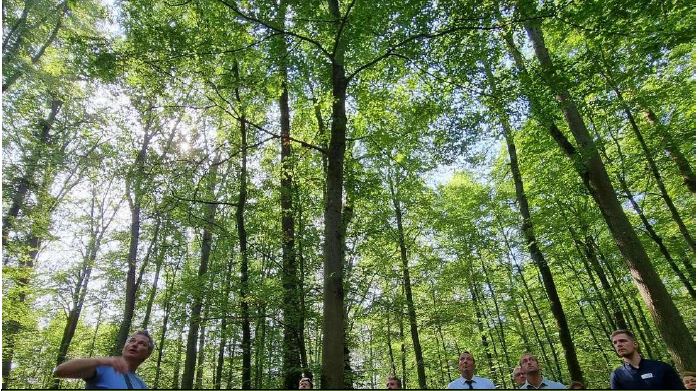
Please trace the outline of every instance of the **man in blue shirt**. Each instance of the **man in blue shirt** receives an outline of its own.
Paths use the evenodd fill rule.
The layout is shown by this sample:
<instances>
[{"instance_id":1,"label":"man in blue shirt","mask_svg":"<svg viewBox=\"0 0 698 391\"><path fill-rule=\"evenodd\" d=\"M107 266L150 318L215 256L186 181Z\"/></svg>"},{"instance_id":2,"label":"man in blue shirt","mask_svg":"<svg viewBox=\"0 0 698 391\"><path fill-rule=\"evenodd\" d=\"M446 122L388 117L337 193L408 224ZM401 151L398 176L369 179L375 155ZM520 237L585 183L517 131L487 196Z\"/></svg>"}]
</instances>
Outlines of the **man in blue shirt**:
<instances>
[{"instance_id":1,"label":"man in blue shirt","mask_svg":"<svg viewBox=\"0 0 698 391\"><path fill-rule=\"evenodd\" d=\"M448 389L492 389L497 388L490 379L474 376L475 364L474 358L470 352L466 351L459 356L459 370L462 376L448 384Z\"/></svg>"},{"instance_id":2,"label":"man in blue shirt","mask_svg":"<svg viewBox=\"0 0 698 391\"><path fill-rule=\"evenodd\" d=\"M519 389L566 389L566 387L561 383L553 381L543 377L541 368L537 358L532 354L527 352L522 355L519 361L519 365L526 375L526 381Z\"/></svg>"},{"instance_id":3,"label":"man in blue shirt","mask_svg":"<svg viewBox=\"0 0 698 391\"><path fill-rule=\"evenodd\" d=\"M622 366L613 371L610 378L610 383L611 389L685 389L682 381L675 370L669 365L660 361L648 360L641 357L638 344L633 333L628 330L622 329L613 332L610 338L614 348L619 357L622 357L624 362Z\"/></svg>"},{"instance_id":4,"label":"man in blue shirt","mask_svg":"<svg viewBox=\"0 0 698 391\"><path fill-rule=\"evenodd\" d=\"M86 389L147 389L146 385L143 381L135 372L139 365L150 356L154 347L154 343L147 331L138 331L129 338L123 348L120 356L79 359L70 360L61 364L54 369L55 377L84 379L86 383Z\"/></svg>"}]
</instances>

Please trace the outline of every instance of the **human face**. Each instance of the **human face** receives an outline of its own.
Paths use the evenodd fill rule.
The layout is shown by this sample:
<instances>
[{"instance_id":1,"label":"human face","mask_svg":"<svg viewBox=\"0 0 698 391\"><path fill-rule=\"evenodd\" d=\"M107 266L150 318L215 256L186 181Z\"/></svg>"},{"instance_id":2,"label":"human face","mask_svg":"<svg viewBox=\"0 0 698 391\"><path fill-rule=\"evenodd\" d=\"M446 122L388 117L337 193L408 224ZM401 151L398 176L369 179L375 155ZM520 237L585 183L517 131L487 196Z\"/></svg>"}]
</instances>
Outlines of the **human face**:
<instances>
[{"instance_id":1,"label":"human face","mask_svg":"<svg viewBox=\"0 0 698 391\"><path fill-rule=\"evenodd\" d=\"M144 361L150 354L149 347L150 340L144 335L140 334L135 334L127 340L122 351L122 356L127 359L133 359L140 362Z\"/></svg>"},{"instance_id":2,"label":"human face","mask_svg":"<svg viewBox=\"0 0 698 391\"><path fill-rule=\"evenodd\" d=\"M528 354L523 355L520 360L520 365L523 372L524 373L536 372L540 371L539 362L535 356Z\"/></svg>"},{"instance_id":3,"label":"human face","mask_svg":"<svg viewBox=\"0 0 698 391\"><path fill-rule=\"evenodd\" d=\"M526 374L521 367L517 367L513 372L512 376L513 376L514 381L517 386L520 386L524 384L526 380Z\"/></svg>"},{"instance_id":4,"label":"human face","mask_svg":"<svg viewBox=\"0 0 698 391\"><path fill-rule=\"evenodd\" d=\"M632 357L635 353L637 349L637 342L632 339L629 335L622 333L616 335L612 337L612 343L615 350L617 354L621 357Z\"/></svg>"},{"instance_id":5,"label":"human face","mask_svg":"<svg viewBox=\"0 0 698 391\"><path fill-rule=\"evenodd\" d=\"M388 379L386 386L387 389L400 389L397 379Z\"/></svg>"},{"instance_id":6,"label":"human face","mask_svg":"<svg viewBox=\"0 0 698 391\"><path fill-rule=\"evenodd\" d=\"M301 379L299 383L299 389L312 389L312 386L309 380L307 379Z\"/></svg>"},{"instance_id":7,"label":"human face","mask_svg":"<svg viewBox=\"0 0 698 391\"><path fill-rule=\"evenodd\" d=\"M688 375L683 377L683 382L686 389L691 389L695 390L696 386L696 378L697 377Z\"/></svg>"},{"instance_id":8,"label":"human face","mask_svg":"<svg viewBox=\"0 0 698 391\"><path fill-rule=\"evenodd\" d=\"M471 375L474 373L475 365L475 361L473 357L470 353L465 352L460 355L459 360L459 369L462 375L467 373Z\"/></svg>"}]
</instances>

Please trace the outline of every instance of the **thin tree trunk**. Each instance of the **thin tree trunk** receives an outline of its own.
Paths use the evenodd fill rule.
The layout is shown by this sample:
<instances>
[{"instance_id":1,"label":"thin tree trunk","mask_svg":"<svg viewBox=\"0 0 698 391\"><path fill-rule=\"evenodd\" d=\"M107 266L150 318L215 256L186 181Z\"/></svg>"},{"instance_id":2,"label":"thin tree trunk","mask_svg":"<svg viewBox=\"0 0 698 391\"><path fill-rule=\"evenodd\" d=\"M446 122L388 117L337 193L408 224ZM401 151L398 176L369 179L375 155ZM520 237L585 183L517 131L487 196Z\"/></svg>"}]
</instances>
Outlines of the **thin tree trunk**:
<instances>
[{"instance_id":1,"label":"thin tree trunk","mask_svg":"<svg viewBox=\"0 0 698 391\"><path fill-rule=\"evenodd\" d=\"M180 381L181 358L182 352L182 345L183 347L182 337L184 326L183 324L179 330L178 339L177 352L175 356L175 362L173 370L173 380L172 389L179 389Z\"/></svg>"},{"instance_id":2,"label":"thin tree trunk","mask_svg":"<svg viewBox=\"0 0 698 391\"><path fill-rule=\"evenodd\" d=\"M688 161L665 127L657 118L655 113L649 108L645 108L645 116L648 121L658 132L664 148L676 165L686 187L694 194L696 193L696 176L692 165Z\"/></svg>"},{"instance_id":3,"label":"thin tree trunk","mask_svg":"<svg viewBox=\"0 0 698 391\"><path fill-rule=\"evenodd\" d=\"M160 247L158 254L156 257L156 269L155 274L151 288L149 293L144 317L141 328L143 330L147 330L149 324L152 308L157 291L157 286L161 269L165 254L166 247L163 239L163 242Z\"/></svg>"},{"instance_id":4,"label":"thin tree trunk","mask_svg":"<svg viewBox=\"0 0 698 391\"><path fill-rule=\"evenodd\" d=\"M251 343L250 312L248 300L249 292L249 265L247 243L248 240L245 225L245 212L247 197L247 158L248 154L247 131L247 123L245 113L239 118L240 136L241 163L240 170L240 186L238 196L238 202L235 216L239 243L241 261L240 266L240 303L241 307L242 347L242 389L252 389L251 376ZM235 93L236 101L241 105L240 88L241 81L238 62L236 61L233 66L234 77L238 85L235 89Z\"/></svg>"},{"instance_id":5,"label":"thin tree trunk","mask_svg":"<svg viewBox=\"0 0 698 391\"><path fill-rule=\"evenodd\" d=\"M173 289L166 283L165 303L164 314L161 333L160 340L158 344L158 354L157 358L156 365L155 379L153 383L153 388L156 389L159 387L159 381L162 370L162 357L165 346L166 340L166 335L168 328L170 314L173 303L171 291ZM174 281L174 275L172 279ZM166 281L167 283L167 276Z\"/></svg>"},{"instance_id":6,"label":"thin tree trunk","mask_svg":"<svg viewBox=\"0 0 698 391\"><path fill-rule=\"evenodd\" d=\"M423 389L427 388L426 378L422 350L419 335L415 309L412 294L412 289L409 271L408 259L402 217L402 211L400 203L392 178L389 178L389 186L393 205L397 223L397 231L402 265L403 283L407 305L411 334L417 367L419 386Z\"/></svg>"},{"instance_id":7,"label":"thin tree trunk","mask_svg":"<svg viewBox=\"0 0 698 391\"><path fill-rule=\"evenodd\" d=\"M507 364L511 362L504 334L504 327L501 320L504 318L501 313L499 304L488 272L484 261L484 257L478 256L480 259L485 281L495 306L495 317L488 316L488 319L496 319L494 326L504 353L504 359ZM508 374L502 374L502 380L505 381L509 378ZM493 338L493 347L495 342ZM501 366L499 366L500 370L501 372ZM496 352L496 346L495 348L495 354Z\"/></svg>"},{"instance_id":8,"label":"thin tree trunk","mask_svg":"<svg viewBox=\"0 0 698 391\"><path fill-rule=\"evenodd\" d=\"M695 343L682 317L657 273L620 204L599 154L574 101L565 86L564 79L557 73L544 42L539 19L525 18L524 26L532 43L541 67L541 73L544 80L554 93L571 131L578 145L579 151L567 141L563 133L558 133L554 136L565 152L574 162L592 196L599 207L613 237L630 270L633 279L645 302L677 368L681 371L695 368ZM535 4L530 0L520 0L519 7L525 17L535 12Z\"/></svg>"},{"instance_id":9,"label":"thin tree trunk","mask_svg":"<svg viewBox=\"0 0 698 391\"><path fill-rule=\"evenodd\" d=\"M305 340L305 321L306 317L305 298L305 289L304 285L305 275L305 264L303 243L304 237L304 222L302 218L302 206L300 200L296 204L298 211L298 217L297 221L298 227L297 243L298 249L297 255L298 255L299 268L298 289L300 314L298 335L300 353L301 355L301 368L308 368L309 366L307 351ZM300 192L296 190L296 194L300 194Z\"/></svg>"},{"instance_id":10,"label":"thin tree trunk","mask_svg":"<svg viewBox=\"0 0 698 391\"><path fill-rule=\"evenodd\" d=\"M203 323L200 328L198 343L197 361L195 380L195 389L201 389L203 380L203 372L205 356L205 347L206 325L207 324ZM207 298L203 311L203 319L207 318L207 316L209 309L208 300Z\"/></svg>"},{"instance_id":11,"label":"thin tree trunk","mask_svg":"<svg viewBox=\"0 0 698 391\"><path fill-rule=\"evenodd\" d=\"M231 284L231 277L234 263L231 254L231 258L228 262L226 269L224 284L225 284L223 302L221 306L221 315L222 313L220 332L220 339L216 371L214 379L214 389L220 389L222 384L222 378L224 363L224 353L228 338L227 333L227 317Z\"/></svg>"},{"instance_id":12,"label":"thin tree trunk","mask_svg":"<svg viewBox=\"0 0 698 391\"><path fill-rule=\"evenodd\" d=\"M147 115L143 139L140 150L134 162L135 169L126 180L127 184L127 196L131 212L130 239L128 258L128 269L126 275L125 300L123 316L120 325L115 344L112 350L112 355L119 355L125 343L130 332L135 306L137 289L136 282L136 268L141 222L140 218L142 189L142 181L145 174L145 166L149 144L154 133L150 133L154 114L151 109ZM133 191L133 197L131 197L131 191Z\"/></svg>"},{"instance_id":13,"label":"thin tree trunk","mask_svg":"<svg viewBox=\"0 0 698 391\"><path fill-rule=\"evenodd\" d=\"M197 277L199 284L193 295L193 302L189 322L189 328L187 340L184 369L182 377L182 388L191 389L194 385L195 372L197 357L197 340L199 337L199 329L202 328L202 318L201 316L204 299L207 294L208 269L213 235L212 231L214 224L216 209L216 203L210 203L205 206L205 225L203 229L201 244L201 251L200 262ZM216 155L210 169L208 187L208 194L215 199L215 187L217 180L217 172L219 164L219 156Z\"/></svg>"},{"instance_id":14,"label":"thin tree trunk","mask_svg":"<svg viewBox=\"0 0 698 391\"><path fill-rule=\"evenodd\" d=\"M531 218L528 201L524 189L523 182L518 163L518 157L512 129L506 112L501 102L496 101L495 107L505 138L510 159L510 167L515 186L517 202L522 219L521 231L532 259L540 271L544 286L550 301L551 310L558 327L560 338L570 375L572 380L584 382L583 374L578 360L574 343L573 343L566 316L560 300L551 270L542 252L539 248ZM491 71L489 62L485 61L485 71L491 92L495 96L503 95L498 89Z\"/></svg>"}]
</instances>

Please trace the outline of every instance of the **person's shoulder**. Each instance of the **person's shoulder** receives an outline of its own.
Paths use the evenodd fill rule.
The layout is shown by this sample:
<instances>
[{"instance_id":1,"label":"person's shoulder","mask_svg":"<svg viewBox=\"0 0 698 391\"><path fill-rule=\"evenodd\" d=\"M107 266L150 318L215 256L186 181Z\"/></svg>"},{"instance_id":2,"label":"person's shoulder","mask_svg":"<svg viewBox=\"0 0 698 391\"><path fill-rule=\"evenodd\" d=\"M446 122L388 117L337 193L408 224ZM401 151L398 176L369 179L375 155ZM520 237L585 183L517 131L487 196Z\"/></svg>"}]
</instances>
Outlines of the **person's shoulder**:
<instances>
[{"instance_id":1,"label":"person's shoulder","mask_svg":"<svg viewBox=\"0 0 698 391\"><path fill-rule=\"evenodd\" d=\"M447 385L447 389L458 389L458 381L460 378L461 377L457 378L452 381Z\"/></svg>"},{"instance_id":2,"label":"person's shoulder","mask_svg":"<svg viewBox=\"0 0 698 391\"><path fill-rule=\"evenodd\" d=\"M495 388L496 387L493 381L493 380L484 377L474 376L475 381L479 381L484 384L488 384L486 385L491 388Z\"/></svg>"}]
</instances>

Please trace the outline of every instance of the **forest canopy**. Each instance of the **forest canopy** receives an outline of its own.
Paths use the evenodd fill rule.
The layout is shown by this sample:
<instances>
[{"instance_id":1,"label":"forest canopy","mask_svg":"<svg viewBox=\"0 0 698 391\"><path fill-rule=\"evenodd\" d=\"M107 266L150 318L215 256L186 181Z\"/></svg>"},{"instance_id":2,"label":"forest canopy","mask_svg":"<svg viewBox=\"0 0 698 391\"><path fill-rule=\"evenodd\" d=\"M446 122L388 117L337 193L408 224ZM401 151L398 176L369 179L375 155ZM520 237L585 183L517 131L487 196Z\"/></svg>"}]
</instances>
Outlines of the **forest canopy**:
<instances>
[{"instance_id":1,"label":"forest canopy","mask_svg":"<svg viewBox=\"0 0 698 391\"><path fill-rule=\"evenodd\" d=\"M695 371L696 297L696 5L694 1L510 0L453 1L269 0L11 0L3 1L2 118L2 388L82 388L82 381L55 379L52 368L71 358L118 355L133 330L149 330L156 348L137 372L151 388L297 388L302 373L312 374L317 388L384 388L387 375L397 375L405 388L443 388L458 375L458 355L466 349L476 358L478 375L492 379L499 388L513 388L511 373L523 351L537 355L546 377L566 384L580 380L590 388L609 388L609 373L621 363L608 338L613 329L628 328L636 334L643 356L672 364L678 371Z\"/></svg>"}]
</instances>

